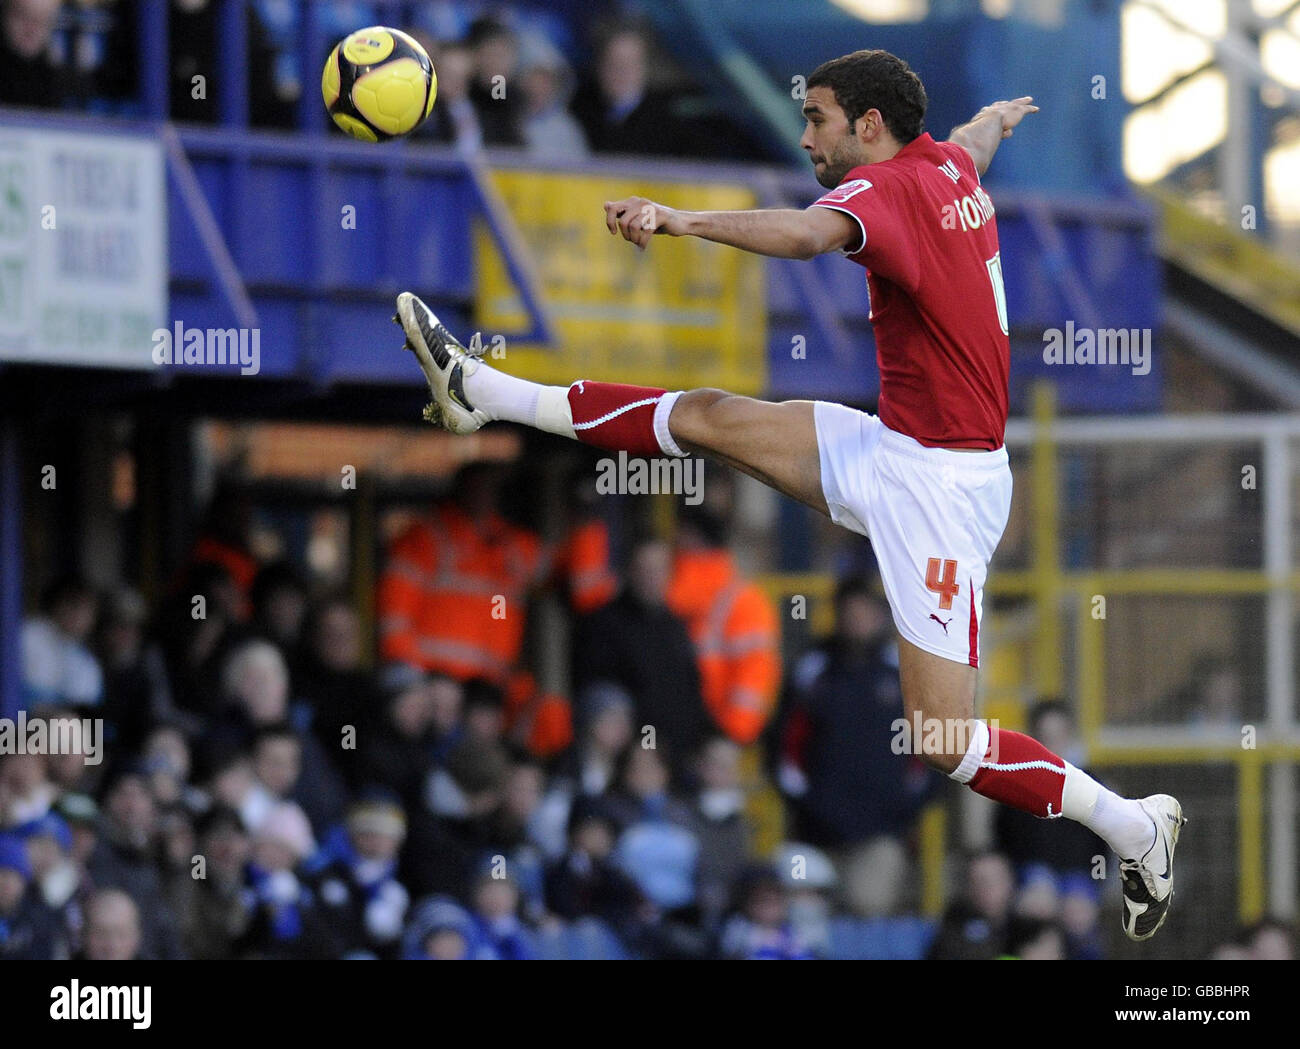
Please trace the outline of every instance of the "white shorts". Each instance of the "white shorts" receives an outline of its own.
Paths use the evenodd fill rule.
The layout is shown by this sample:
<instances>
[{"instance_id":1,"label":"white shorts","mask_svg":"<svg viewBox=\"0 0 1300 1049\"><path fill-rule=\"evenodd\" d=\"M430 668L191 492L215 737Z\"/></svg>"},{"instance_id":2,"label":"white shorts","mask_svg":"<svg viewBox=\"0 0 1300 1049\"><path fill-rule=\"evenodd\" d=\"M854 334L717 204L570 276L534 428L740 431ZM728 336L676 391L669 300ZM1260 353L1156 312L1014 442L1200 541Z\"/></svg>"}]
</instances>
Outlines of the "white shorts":
<instances>
[{"instance_id":1,"label":"white shorts","mask_svg":"<svg viewBox=\"0 0 1300 1049\"><path fill-rule=\"evenodd\" d=\"M832 402L815 403L815 418L823 491L833 522L870 538L897 630L908 642L936 655L978 668L982 592L990 559L1007 523L1012 491L1012 479L1005 447L992 451L963 452L929 447L886 427L877 417Z\"/></svg>"}]
</instances>

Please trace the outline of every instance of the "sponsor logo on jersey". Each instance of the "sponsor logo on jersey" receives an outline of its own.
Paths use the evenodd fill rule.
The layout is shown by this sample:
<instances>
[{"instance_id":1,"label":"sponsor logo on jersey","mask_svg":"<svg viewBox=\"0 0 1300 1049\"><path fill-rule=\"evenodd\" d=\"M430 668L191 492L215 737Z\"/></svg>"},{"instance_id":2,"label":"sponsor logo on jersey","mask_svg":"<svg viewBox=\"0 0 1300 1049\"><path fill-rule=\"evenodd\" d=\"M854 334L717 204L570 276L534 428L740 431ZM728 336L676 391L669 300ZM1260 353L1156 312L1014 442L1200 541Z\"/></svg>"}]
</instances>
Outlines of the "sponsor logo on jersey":
<instances>
[{"instance_id":1,"label":"sponsor logo on jersey","mask_svg":"<svg viewBox=\"0 0 1300 1049\"><path fill-rule=\"evenodd\" d=\"M821 199L820 203L841 203L861 192L872 187L872 183L866 179L855 179L841 184Z\"/></svg>"}]
</instances>

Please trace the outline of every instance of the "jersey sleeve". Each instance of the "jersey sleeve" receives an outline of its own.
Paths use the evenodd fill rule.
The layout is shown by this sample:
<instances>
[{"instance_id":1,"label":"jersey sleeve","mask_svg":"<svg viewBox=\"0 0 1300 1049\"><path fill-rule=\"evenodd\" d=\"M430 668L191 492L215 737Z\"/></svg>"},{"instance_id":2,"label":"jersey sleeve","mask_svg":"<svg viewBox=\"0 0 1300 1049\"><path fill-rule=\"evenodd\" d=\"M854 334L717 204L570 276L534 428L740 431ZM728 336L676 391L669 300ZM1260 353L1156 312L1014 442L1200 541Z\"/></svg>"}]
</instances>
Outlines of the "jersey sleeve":
<instances>
[{"instance_id":1,"label":"jersey sleeve","mask_svg":"<svg viewBox=\"0 0 1300 1049\"><path fill-rule=\"evenodd\" d=\"M967 149L957 143L949 141L935 143L949 158L953 159L962 172L970 175L977 185L981 183L980 176L973 157Z\"/></svg>"},{"instance_id":2,"label":"jersey sleeve","mask_svg":"<svg viewBox=\"0 0 1300 1049\"><path fill-rule=\"evenodd\" d=\"M909 206L905 200L897 200L889 181L856 177L846 180L814 202L814 206L824 207L845 213L857 221L862 239L843 248L843 254L859 264L886 275L902 272L908 263L906 224Z\"/></svg>"}]
</instances>

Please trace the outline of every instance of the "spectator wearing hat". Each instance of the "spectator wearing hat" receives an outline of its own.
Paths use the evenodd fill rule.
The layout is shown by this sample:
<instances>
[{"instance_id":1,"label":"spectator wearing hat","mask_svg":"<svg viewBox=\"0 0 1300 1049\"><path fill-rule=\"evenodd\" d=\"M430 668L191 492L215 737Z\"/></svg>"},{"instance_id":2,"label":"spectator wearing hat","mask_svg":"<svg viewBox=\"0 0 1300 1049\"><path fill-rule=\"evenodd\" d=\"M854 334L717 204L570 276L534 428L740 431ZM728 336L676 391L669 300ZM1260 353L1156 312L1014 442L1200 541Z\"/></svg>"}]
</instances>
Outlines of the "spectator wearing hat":
<instances>
[{"instance_id":1,"label":"spectator wearing hat","mask_svg":"<svg viewBox=\"0 0 1300 1049\"><path fill-rule=\"evenodd\" d=\"M479 934L473 915L448 895L435 895L424 900L413 910L402 940L402 958L410 960L475 960L491 956L481 951Z\"/></svg>"},{"instance_id":2,"label":"spectator wearing hat","mask_svg":"<svg viewBox=\"0 0 1300 1049\"><path fill-rule=\"evenodd\" d=\"M160 846L158 808L149 787L147 770L140 763L127 763L114 770L103 794L99 839L86 867L96 887L121 889L135 901L143 916L143 949L149 956L168 960L180 957L181 951L174 919L164 901L159 859Z\"/></svg>"},{"instance_id":3,"label":"spectator wearing hat","mask_svg":"<svg viewBox=\"0 0 1300 1049\"><path fill-rule=\"evenodd\" d=\"M301 865L315 849L311 826L301 809L291 802L281 802L272 808L253 835L251 860L247 867L246 896L251 914L250 926L235 944L241 956L268 959L326 959L339 957L341 949L334 931L323 917L313 894L300 876Z\"/></svg>"},{"instance_id":4,"label":"spectator wearing hat","mask_svg":"<svg viewBox=\"0 0 1300 1049\"><path fill-rule=\"evenodd\" d=\"M49 960L68 956L57 916L43 901L38 887L33 883L33 873L22 838L10 833L0 834L0 959L31 960Z\"/></svg>"},{"instance_id":5,"label":"spectator wearing hat","mask_svg":"<svg viewBox=\"0 0 1300 1049\"><path fill-rule=\"evenodd\" d=\"M369 791L349 808L342 833L333 834L322 851L328 854L325 865L314 873L313 887L320 904L322 916L331 926L349 954L366 953L373 957L388 958L396 956L410 900L406 889L397 878L398 854L406 835L406 817L396 797L388 791Z\"/></svg>"},{"instance_id":6,"label":"spectator wearing hat","mask_svg":"<svg viewBox=\"0 0 1300 1049\"><path fill-rule=\"evenodd\" d=\"M568 112L567 105L573 94L575 85L572 70L558 50L542 35L530 32L522 38L519 71L525 100L521 117L522 138L529 155L540 161L571 161L587 157L589 150L581 124Z\"/></svg>"}]
</instances>

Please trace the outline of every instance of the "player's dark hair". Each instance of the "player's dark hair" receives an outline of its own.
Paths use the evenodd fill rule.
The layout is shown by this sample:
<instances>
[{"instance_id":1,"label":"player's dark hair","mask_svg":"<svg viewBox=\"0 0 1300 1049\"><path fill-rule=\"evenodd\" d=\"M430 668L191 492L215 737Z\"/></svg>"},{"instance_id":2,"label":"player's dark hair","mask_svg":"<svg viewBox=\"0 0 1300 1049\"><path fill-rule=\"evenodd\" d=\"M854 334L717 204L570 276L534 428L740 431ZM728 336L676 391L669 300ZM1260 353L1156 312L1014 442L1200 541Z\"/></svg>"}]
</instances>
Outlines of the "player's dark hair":
<instances>
[{"instance_id":1,"label":"player's dark hair","mask_svg":"<svg viewBox=\"0 0 1300 1049\"><path fill-rule=\"evenodd\" d=\"M911 142L924 132L924 117L928 102L921 80L902 59L884 50L861 50L826 62L813 71L806 84L809 89L820 86L830 87L852 130L858 118L872 108L879 110L888 130L902 145Z\"/></svg>"}]
</instances>

